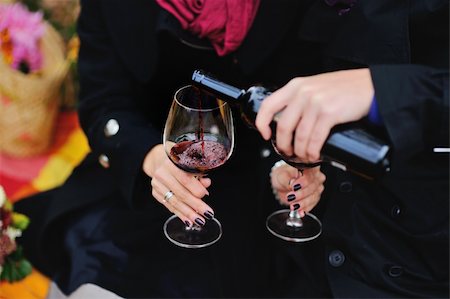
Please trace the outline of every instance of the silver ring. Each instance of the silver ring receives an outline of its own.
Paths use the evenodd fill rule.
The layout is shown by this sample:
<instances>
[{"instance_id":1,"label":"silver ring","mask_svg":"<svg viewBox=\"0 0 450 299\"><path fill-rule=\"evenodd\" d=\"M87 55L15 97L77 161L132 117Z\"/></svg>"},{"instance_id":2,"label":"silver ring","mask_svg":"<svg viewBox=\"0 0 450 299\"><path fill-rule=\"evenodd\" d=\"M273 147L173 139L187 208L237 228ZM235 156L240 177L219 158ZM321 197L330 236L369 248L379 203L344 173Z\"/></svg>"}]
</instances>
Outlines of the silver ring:
<instances>
[{"instance_id":1,"label":"silver ring","mask_svg":"<svg viewBox=\"0 0 450 299\"><path fill-rule=\"evenodd\" d=\"M173 192L169 190L169 191L166 192L164 196L164 201L167 202L174 196L174 193Z\"/></svg>"}]
</instances>

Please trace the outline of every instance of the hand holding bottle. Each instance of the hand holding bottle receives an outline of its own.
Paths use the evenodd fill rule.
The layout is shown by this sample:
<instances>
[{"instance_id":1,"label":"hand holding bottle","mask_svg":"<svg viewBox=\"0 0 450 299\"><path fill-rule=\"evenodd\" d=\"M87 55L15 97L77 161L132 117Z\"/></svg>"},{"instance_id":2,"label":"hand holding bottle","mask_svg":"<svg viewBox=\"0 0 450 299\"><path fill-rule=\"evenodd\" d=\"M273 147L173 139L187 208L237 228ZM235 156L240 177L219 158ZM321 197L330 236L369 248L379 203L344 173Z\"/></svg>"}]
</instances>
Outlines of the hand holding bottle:
<instances>
[{"instance_id":1,"label":"hand holding bottle","mask_svg":"<svg viewBox=\"0 0 450 299\"><path fill-rule=\"evenodd\" d=\"M200 70L193 71L192 81L194 85L211 93L226 101L230 101L239 105L241 109L241 117L249 126L259 130L264 138L268 139L272 137L272 142L277 152L285 161L298 168L303 169L317 166L323 163L328 163L342 170L350 171L363 177L371 179L376 178L390 171L390 164L389 157L390 147L388 143L376 136L366 129L362 122L348 124L365 116L369 111L374 92L370 73L368 69L361 69L328 73L309 77L295 78L284 87L272 93L263 86L252 86L246 90L229 85ZM258 128L255 122L258 116ZM335 126L342 123L346 125ZM264 109L260 111L264 104Z\"/></svg>"},{"instance_id":2,"label":"hand holding bottle","mask_svg":"<svg viewBox=\"0 0 450 299\"><path fill-rule=\"evenodd\" d=\"M271 131L269 125L276 113L284 109L281 116L277 122L276 140L277 148L288 156L294 154L302 160L311 162L316 161L320 158L320 152L331 130L335 125L359 120L368 114L374 93L374 89L369 69L358 69L332 72L306 77L298 77L291 80L288 84L269 95L262 103L255 122L257 128L266 140L270 139Z\"/></svg>"}]
</instances>

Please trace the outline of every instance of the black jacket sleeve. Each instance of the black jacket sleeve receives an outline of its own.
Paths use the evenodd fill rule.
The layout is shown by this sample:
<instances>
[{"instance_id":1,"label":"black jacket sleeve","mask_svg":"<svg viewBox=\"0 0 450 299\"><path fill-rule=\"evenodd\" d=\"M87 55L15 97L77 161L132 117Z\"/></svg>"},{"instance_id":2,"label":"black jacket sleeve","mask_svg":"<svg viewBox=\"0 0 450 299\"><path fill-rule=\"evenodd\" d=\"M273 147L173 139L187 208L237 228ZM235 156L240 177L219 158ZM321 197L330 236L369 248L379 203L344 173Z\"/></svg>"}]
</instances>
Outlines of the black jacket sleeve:
<instances>
[{"instance_id":1,"label":"black jacket sleeve","mask_svg":"<svg viewBox=\"0 0 450 299\"><path fill-rule=\"evenodd\" d=\"M370 67L375 90L375 95L383 122L395 150L400 155L406 159L422 151L428 151L432 153L434 147L449 147L449 71L418 65L378 65Z\"/></svg>"},{"instance_id":2,"label":"black jacket sleeve","mask_svg":"<svg viewBox=\"0 0 450 299\"><path fill-rule=\"evenodd\" d=\"M104 6L108 4L98 0L81 1L81 12L78 24L78 31L81 42L80 53L78 62L80 81L79 114L81 125L88 138L93 154L98 156L105 155L110 160L108 169L113 175L121 192L130 204L134 204L134 189L137 183L148 185L148 179L142 171L142 162L147 152L155 145L161 142L161 132L153 127L139 107L138 103L140 95L137 91L142 83L136 77L123 60L118 51L104 18ZM117 133L109 137L105 133L105 126L111 118L119 123L119 129ZM124 41L129 40L130 36L124 36ZM156 53L146 53L151 56ZM150 73L150 66L146 65Z\"/></svg>"}]
</instances>

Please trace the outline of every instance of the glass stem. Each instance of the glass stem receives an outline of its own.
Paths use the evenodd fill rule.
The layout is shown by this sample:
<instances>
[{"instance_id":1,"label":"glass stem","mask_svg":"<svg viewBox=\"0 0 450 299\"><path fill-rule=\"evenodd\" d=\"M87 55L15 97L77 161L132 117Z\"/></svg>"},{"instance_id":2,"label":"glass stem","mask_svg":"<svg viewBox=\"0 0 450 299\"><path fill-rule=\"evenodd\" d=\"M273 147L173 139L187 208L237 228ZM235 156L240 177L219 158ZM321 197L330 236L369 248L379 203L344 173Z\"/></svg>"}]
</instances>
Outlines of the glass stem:
<instances>
[{"instance_id":1,"label":"glass stem","mask_svg":"<svg viewBox=\"0 0 450 299\"><path fill-rule=\"evenodd\" d=\"M293 210L289 212L289 217L286 221L286 225L290 227L296 228L304 226L299 212L297 211L299 210Z\"/></svg>"},{"instance_id":2,"label":"glass stem","mask_svg":"<svg viewBox=\"0 0 450 299\"><path fill-rule=\"evenodd\" d=\"M203 228L199 225L195 223L191 226L185 226L185 230L188 231L201 231L202 229Z\"/></svg>"}]
</instances>

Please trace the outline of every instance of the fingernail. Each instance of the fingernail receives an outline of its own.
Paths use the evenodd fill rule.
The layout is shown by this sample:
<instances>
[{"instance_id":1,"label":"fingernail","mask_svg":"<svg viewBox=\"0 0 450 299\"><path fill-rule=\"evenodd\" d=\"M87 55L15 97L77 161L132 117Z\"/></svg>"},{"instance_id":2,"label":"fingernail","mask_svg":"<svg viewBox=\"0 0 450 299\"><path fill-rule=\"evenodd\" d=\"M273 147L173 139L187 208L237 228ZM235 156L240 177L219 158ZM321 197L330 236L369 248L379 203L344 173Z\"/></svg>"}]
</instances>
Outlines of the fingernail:
<instances>
[{"instance_id":1,"label":"fingernail","mask_svg":"<svg viewBox=\"0 0 450 299\"><path fill-rule=\"evenodd\" d=\"M214 214L210 211L206 211L204 214L204 216L208 219L212 219L214 218Z\"/></svg>"},{"instance_id":2,"label":"fingernail","mask_svg":"<svg viewBox=\"0 0 450 299\"><path fill-rule=\"evenodd\" d=\"M293 190L296 191L300 190L302 188L300 184L296 184L293 186Z\"/></svg>"},{"instance_id":3,"label":"fingernail","mask_svg":"<svg viewBox=\"0 0 450 299\"><path fill-rule=\"evenodd\" d=\"M298 210L300 208L300 204L294 204L293 206L294 210Z\"/></svg>"},{"instance_id":4,"label":"fingernail","mask_svg":"<svg viewBox=\"0 0 450 299\"><path fill-rule=\"evenodd\" d=\"M296 198L295 194L289 194L287 197L287 201L289 202L294 200Z\"/></svg>"},{"instance_id":5,"label":"fingernail","mask_svg":"<svg viewBox=\"0 0 450 299\"><path fill-rule=\"evenodd\" d=\"M185 222L184 222L187 227L190 227L191 225L191 223L190 222L186 220Z\"/></svg>"},{"instance_id":6,"label":"fingernail","mask_svg":"<svg viewBox=\"0 0 450 299\"><path fill-rule=\"evenodd\" d=\"M196 218L195 220L195 224L196 223L201 226L202 226L206 223L200 218Z\"/></svg>"}]
</instances>

